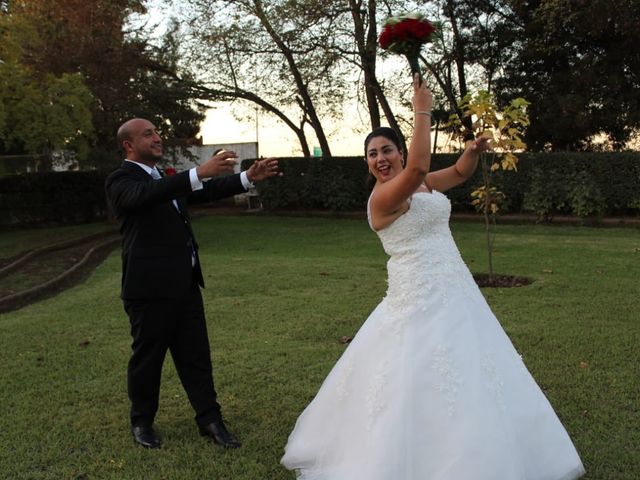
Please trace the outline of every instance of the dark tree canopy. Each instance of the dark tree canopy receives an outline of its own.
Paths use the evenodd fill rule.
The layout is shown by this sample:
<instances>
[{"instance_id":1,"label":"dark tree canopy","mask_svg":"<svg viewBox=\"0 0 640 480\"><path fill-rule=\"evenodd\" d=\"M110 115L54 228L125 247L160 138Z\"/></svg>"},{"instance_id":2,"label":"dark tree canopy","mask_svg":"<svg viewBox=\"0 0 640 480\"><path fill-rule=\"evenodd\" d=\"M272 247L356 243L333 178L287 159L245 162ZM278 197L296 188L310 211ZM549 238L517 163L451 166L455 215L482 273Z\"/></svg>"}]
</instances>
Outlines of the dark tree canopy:
<instances>
[{"instance_id":1,"label":"dark tree canopy","mask_svg":"<svg viewBox=\"0 0 640 480\"><path fill-rule=\"evenodd\" d=\"M540 1L511 0L515 18L508 29L519 40L513 43L512 54L496 87L503 97L523 96L533 103L530 108L531 123L525 139L532 150L587 150L597 148L593 142L597 134L605 134L607 148L620 149L640 126L640 48L640 2L623 0L560 1L556 0Z\"/></svg>"},{"instance_id":2,"label":"dark tree canopy","mask_svg":"<svg viewBox=\"0 0 640 480\"><path fill-rule=\"evenodd\" d=\"M156 48L149 40L150 32L141 27L135 29L127 21L132 15L145 13L145 2L141 0L99 0L88 2L81 0L11 0L7 25L22 51L20 62L27 67L35 77L58 76L69 73L79 73L93 96L91 110L95 136L95 147L101 151L115 151L115 133L122 122L133 116L144 116L155 122L167 138L180 138L185 141L196 136L204 116L204 107L194 102L189 81L178 82L174 80L179 69L170 33L165 40L166 45Z\"/></svg>"}]
</instances>

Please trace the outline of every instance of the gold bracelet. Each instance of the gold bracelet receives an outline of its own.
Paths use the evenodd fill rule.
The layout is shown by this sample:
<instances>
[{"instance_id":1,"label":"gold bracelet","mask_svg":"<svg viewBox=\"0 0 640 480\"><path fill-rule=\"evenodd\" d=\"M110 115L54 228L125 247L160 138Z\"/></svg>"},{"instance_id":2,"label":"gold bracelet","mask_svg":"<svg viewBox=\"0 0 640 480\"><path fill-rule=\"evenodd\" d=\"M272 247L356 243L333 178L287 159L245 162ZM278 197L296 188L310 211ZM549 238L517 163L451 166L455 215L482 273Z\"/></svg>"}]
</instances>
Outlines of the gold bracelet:
<instances>
[{"instance_id":1,"label":"gold bracelet","mask_svg":"<svg viewBox=\"0 0 640 480\"><path fill-rule=\"evenodd\" d=\"M429 111L416 111L415 114L418 115L425 115L431 117L432 117L432 113Z\"/></svg>"}]
</instances>

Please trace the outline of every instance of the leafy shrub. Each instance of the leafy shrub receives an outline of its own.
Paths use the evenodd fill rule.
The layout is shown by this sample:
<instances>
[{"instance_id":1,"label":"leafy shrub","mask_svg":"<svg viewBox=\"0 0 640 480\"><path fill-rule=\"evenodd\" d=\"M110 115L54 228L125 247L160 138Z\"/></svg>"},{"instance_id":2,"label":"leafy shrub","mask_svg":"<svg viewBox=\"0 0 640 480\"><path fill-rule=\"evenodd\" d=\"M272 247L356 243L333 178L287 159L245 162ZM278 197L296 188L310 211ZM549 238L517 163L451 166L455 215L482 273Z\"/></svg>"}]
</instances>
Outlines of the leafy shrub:
<instances>
[{"instance_id":1,"label":"leafy shrub","mask_svg":"<svg viewBox=\"0 0 640 480\"><path fill-rule=\"evenodd\" d=\"M566 208L567 187L555 170L545 174L541 168L537 166L533 166L530 171L529 180L529 187L525 192L523 198L523 209L537 214L539 220L544 221L551 220L554 213L564 212Z\"/></svg>"},{"instance_id":2,"label":"leafy shrub","mask_svg":"<svg viewBox=\"0 0 640 480\"><path fill-rule=\"evenodd\" d=\"M87 223L107 218L107 207L104 189L104 183L107 173L99 171L41 172L0 177L0 227L23 226L43 226L51 224L70 224Z\"/></svg>"},{"instance_id":3,"label":"leafy shrub","mask_svg":"<svg viewBox=\"0 0 640 480\"><path fill-rule=\"evenodd\" d=\"M592 177L586 171L580 171L570 180L567 197L573 214L579 217L583 218L595 215L601 215L606 207L603 195L599 187Z\"/></svg>"}]
</instances>

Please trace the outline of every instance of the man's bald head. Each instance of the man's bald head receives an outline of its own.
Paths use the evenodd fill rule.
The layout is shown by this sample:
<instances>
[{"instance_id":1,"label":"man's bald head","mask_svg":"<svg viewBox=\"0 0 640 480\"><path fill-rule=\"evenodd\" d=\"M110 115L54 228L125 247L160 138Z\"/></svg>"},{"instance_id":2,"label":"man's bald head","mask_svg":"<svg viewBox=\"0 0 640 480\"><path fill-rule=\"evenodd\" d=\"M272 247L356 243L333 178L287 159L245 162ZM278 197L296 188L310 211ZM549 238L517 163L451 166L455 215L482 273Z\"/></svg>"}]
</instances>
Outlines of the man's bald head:
<instances>
[{"instance_id":1,"label":"man's bald head","mask_svg":"<svg viewBox=\"0 0 640 480\"><path fill-rule=\"evenodd\" d=\"M138 118L134 118L127 121L120 126L117 133L117 142L127 159L144 163L151 166L158 162L162 157L162 141L156 129L155 125L146 119Z\"/></svg>"},{"instance_id":2,"label":"man's bald head","mask_svg":"<svg viewBox=\"0 0 640 480\"><path fill-rule=\"evenodd\" d=\"M124 151L123 142L126 141L131 141L133 132L137 130L142 124L149 124L153 125L148 120L141 118L132 118L123 123L119 128L117 132L117 137L116 137L119 148L120 146Z\"/></svg>"},{"instance_id":3,"label":"man's bald head","mask_svg":"<svg viewBox=\"0 0 640 480\"><path fill-rule=\"evenodd\" d=\"M131 122L136 119L131 119L122 124L118 129L116 139L118 146L124 150L123 145L124 140L131 140L131 132L130 130Z\"/></svg>"}]
</instances>

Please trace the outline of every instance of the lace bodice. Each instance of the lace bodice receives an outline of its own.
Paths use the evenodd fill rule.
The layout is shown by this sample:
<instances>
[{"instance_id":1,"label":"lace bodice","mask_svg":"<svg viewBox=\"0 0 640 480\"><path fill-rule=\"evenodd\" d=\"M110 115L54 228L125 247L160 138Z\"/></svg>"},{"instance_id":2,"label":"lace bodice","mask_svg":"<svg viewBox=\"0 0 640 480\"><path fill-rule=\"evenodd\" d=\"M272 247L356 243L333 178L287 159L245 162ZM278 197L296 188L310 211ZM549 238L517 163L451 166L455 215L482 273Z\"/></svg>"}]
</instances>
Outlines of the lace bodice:
<instances>
[{"instance_id":1,"label":"lace bodice","mask_svg":"<svg viewBox=\"0 0 640 480\"><path fill-rule=\"evenodd\" d=\"M440 294L445 302L447 291L451 288L476 288L472 276L462 259L449 229L450 202L444 194L436 192L418 192L412 195L409 210L387 227L377 232L385 251L390 258L387 264L388 274L387 300L399 305L409 305L418 297L425 295L434 287L442 287Z\"/></svg>"}]
</instances>

